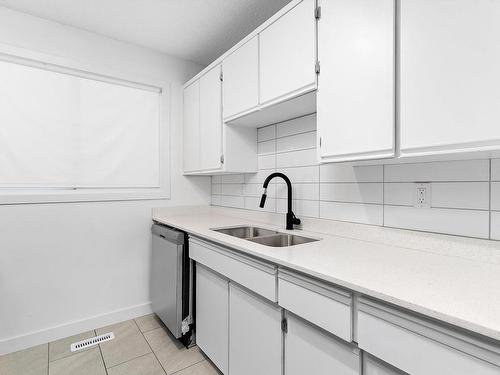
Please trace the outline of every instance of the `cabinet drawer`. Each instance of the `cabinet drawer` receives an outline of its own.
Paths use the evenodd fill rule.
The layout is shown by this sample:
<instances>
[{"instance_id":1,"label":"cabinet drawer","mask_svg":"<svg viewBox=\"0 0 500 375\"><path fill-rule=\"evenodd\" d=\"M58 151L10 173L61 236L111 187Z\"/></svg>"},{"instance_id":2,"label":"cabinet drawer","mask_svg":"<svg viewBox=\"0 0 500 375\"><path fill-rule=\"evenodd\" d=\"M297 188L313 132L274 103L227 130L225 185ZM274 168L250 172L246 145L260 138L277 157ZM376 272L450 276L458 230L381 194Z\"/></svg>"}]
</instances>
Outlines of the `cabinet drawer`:
<instances>
[{"instance_id":1,"label":"cabinet drawer","mask_svg":"<svg viewBox=\"0 0 500 375\"><path fill-rule=\"evenodd\" d=\"M369 300L360 299L358 315L358 344L361 349L406 372L413 375L440 375L444 374L463 375L479 374L484 375L500 374L500 348L475 338L437 324L379 304Z\"/></svg>"},{"instance_id":2,"label":"cabinet drawer","mask_svg":"<svg viewBox=\"0 0 500 375\"><path fill-rule=\"evenodd\" d=\"M276 293L276 281L277 267L241 254L236 254L231 251L221 247L198 239L190 238L189 243L189 248L190 258L223 275L229 279L274 302L277 302Z\"/></svg>"},{"instance_id":3,"label":"cabinet drawer","mask_svg":"<svg viewBox=\"0 0 500 375\"><path fill-rule=\"evenodd\" d=\"M350 293L333 287L329 285L291 272L279 270L278 287L279 305L291 312L337 336L347 341L352 341L352 297Z\"/></svg>"}]
</instances>

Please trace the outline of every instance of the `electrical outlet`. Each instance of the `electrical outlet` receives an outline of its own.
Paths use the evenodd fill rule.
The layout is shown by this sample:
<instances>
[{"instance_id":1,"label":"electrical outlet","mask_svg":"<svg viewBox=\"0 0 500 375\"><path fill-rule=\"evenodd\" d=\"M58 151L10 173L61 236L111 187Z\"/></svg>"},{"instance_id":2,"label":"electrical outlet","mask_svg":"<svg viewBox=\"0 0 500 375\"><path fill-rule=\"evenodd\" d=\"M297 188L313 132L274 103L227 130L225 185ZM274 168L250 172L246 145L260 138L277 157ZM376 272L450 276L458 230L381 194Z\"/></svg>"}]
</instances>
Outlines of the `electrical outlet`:
<instances>
[{"instance_id":1,"label":"electrical outlet","mask_svg":"<svg viewBox=\"0 0 500 375\"><path fill-rule=\"evenodd\" d=\"M431 206L431 184L429 183L415 183L415 201L414 206L420 208L430 208Z\"/></svg>"}]
</instances>

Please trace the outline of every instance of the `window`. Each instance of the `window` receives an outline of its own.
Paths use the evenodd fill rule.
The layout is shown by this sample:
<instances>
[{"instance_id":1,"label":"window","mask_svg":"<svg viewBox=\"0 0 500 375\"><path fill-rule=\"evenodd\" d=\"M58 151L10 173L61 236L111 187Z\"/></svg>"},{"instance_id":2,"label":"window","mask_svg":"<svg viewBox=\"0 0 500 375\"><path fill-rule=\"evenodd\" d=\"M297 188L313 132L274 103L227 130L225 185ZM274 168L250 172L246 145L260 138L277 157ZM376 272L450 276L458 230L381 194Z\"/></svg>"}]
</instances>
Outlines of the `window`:
<instances>
[{"instance_id":1,"label":"window","mask_svg":"<svg viewBox=\"0 0 500 375\"><path fill-rule=\"evenodd\" d=\"M0 60L0 194L33 191L52 190L91 191L95 193L97 189L116 192L134 189L158 189L162 187L160 144L161 136L161 113L162 89L94 75L49 69Z\"/></svg>"}]
</instances>

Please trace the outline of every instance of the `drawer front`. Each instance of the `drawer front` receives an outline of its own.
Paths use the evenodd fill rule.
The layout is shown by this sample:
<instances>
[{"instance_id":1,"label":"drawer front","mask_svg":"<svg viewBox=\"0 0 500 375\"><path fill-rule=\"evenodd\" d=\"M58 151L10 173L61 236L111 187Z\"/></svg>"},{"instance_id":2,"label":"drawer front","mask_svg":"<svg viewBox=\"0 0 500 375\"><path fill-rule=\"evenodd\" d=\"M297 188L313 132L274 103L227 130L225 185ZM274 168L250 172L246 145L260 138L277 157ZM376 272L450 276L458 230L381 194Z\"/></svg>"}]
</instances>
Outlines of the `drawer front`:
<instances>
[{"instance_id":1,"label":"drawer front","mask_svg":"<svg viewBox=\"0 0 500 375\"><path fill-rule=\"evenodd\" d=\"M276 280L277 274L276 267L241 255L234 254L229 251L212 244L190 238L189 247L190 258L223 275L229 279L274 302L277 302L276 293Z\"/></svg>"},{"instance_id":2,"label":"drawer front","mask_svg":"<svg viewBox=\"0 0 500 375\"><path fill-rule=\"evenodd\" d=\"M480 374L485 375L500 374L500 368L492 364L418 333L395 324L385 319L364 311L359 311L358 320L358 343L360 348L403 371L413 375L441 375L445 374L462 375Z\"/></svg>"},{"instance_id":3,"label":"drawer front","mask_svg":"<svg viewBox=\"0 0 500 375\"><path fill-rule=\"evenodd\" d=\"M314 282L310 282L306 280L289 275L280 273L278 284L278 302L280 306L308 321L345 340L351 343L352 339L352 299L349 293L342 291L333 290L331 287L327 289Z\"/></svg>"}]
</instances>

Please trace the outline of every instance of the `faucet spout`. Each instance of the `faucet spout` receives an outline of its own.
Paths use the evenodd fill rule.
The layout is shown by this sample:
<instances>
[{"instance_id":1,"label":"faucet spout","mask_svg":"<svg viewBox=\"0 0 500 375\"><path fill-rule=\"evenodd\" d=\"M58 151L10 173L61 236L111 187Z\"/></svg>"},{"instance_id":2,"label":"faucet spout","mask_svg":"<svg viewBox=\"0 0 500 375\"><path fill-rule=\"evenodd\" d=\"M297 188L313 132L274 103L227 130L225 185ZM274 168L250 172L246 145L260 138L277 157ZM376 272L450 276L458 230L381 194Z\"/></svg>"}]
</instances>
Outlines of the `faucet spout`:
<instances>
[{"instance_id":1,"label":"faucet spout","mask_svg":"<svg viewBox=\"0 0 500 375\"><path fill-rule=\"evenodd\" d=\"M292 230L294 225L299 225L301 220L296 217L292 210L292 187L290 179L284 174L279 172L276 172L271 174L266 178L264 182L263 187L265 189L260 202L260 207L263 208L267 197L267 190L269 183L273 178L278 177L283 179L287 185L287 203L286 226L286 230Z\"/></svg>"}]
</instances>

